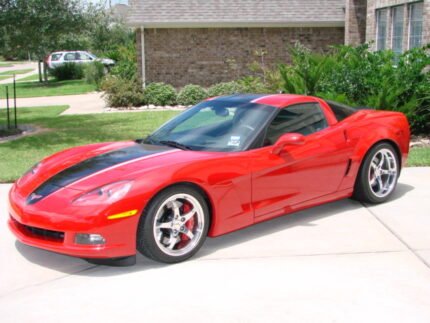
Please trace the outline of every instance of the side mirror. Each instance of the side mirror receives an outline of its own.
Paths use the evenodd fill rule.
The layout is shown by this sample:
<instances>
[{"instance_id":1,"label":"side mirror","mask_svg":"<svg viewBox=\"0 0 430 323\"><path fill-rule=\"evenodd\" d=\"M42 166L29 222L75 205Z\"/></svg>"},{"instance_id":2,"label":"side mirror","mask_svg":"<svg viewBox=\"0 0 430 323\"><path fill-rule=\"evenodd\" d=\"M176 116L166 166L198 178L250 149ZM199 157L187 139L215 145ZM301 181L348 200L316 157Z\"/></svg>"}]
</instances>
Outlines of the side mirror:
<instances>
[{"instance_id":1,"label":"side mirror","mask_svg":"<svg viewBox=\"0 0 430 323\"><path fill-rule=\"evenodd\" d=\"M305 140L305 138L302 134L298 133L288 133L283 135L278 139L274 145L272 152L272 153L277 155L281 153L287 145L293 145L295 146L304 144Z\"/></svg>"}]
</instances>

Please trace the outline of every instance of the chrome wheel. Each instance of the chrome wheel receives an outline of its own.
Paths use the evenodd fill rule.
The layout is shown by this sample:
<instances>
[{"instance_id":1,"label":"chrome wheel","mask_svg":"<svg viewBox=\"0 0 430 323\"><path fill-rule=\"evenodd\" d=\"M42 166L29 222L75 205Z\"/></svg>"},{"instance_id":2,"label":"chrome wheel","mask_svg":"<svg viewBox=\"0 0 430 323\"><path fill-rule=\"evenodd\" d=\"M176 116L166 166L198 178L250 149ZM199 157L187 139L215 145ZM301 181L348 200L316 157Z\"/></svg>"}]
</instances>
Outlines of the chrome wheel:
<instances>
[{"instance_id":1,"label":"chrome wheel","mask_svg":"<svg viewBox=\"0 0 430 323\"><path fill-rule=\"evenodd\" d=\"M392 151L388 149L384 148L377 151L374 155L371 161L368 173L368 179L370 188L373 194L377 197L381 198L385 197L391 193L396 185L397 178L398 174L398 169L397 160Z\"/></svg>"},{"instance_id":2,"label":"chrome wheel","mask_svg":"<svg viewBox=\"0 0 430 323\"><path fill-rule=\"evenodd\" d=\"M202 238L205 218L203 208L197 199L191 195L187 194L175 194L166 199L159 207L154 218L153 231L156 243L162 252L170 256L182 256L194 250Z\"/></svg>"}]
</instances>

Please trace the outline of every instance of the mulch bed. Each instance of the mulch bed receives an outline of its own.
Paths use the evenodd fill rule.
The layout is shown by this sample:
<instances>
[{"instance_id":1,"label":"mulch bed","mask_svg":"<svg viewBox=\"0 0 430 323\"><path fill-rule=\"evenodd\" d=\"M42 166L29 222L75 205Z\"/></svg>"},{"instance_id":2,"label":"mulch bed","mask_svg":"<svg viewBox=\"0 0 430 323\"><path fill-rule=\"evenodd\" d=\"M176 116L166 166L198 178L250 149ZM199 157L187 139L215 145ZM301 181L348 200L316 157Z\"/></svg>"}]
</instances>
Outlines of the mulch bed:
<instances>
[{"instance_id":1,"label":"mulch bed","mask_svg":"<svg viewBox=\"0 0 430 323\"><path fill-rule=\"evenodd\" d=\"M25 125L20 125L19 124L18 129L7 129L3 127L0 128L0 143L2 143L18 139L19 138L29 135L39 133L48 130L36 126L28 124L23 124Z\"/></svg>"},{"instance_id":2,"label":"mulch bed","mask_svg":"<svg viewBox=\"0 0 430 323\"><path fill-rule=\"evenodd\" d=\"M424 147L430 147L430 137L428 136L412 136L410 142L410 146L411 148Z\"/></svg>"}]
</instances>

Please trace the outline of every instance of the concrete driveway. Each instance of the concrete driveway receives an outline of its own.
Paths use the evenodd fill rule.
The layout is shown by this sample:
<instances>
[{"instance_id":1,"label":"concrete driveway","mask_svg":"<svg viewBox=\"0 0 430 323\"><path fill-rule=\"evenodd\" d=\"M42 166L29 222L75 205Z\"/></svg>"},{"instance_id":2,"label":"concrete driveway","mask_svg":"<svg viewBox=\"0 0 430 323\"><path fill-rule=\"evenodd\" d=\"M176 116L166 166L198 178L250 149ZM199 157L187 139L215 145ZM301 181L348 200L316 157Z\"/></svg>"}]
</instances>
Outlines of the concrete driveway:
<instances>
[{"instance_id":1,"label":"concrete driveway","mask_svg":"<svg viewBox=\"0 0 430 323\"><path fill-rule=\"evenodd\" d=\"M279 218L235 233L207 241L197 257L185 263L170 266L158 264L140 256L135 267L118 268L90 265L84 261L36 249L16 242L6 227L6 196L9 185L0 185L0 322L7 322L279 322L430 322L430 168L408 168L403 171L395 196L391 201L382 205L368 207L347 199Z\"/></svg>"}]
</instances>

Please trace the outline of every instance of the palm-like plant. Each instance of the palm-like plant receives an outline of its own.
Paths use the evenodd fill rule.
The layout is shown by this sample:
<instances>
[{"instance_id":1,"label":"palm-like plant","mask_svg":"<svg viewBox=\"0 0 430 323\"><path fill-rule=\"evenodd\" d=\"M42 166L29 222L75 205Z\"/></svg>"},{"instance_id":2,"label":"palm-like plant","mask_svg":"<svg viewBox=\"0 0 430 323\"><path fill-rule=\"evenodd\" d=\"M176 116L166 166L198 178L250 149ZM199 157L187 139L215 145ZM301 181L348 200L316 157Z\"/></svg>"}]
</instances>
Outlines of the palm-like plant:
<instances>
[{"instance_id":1,"label":"palm-like plant","mask_svg":"<svg viewBox=\"0 0 430 323\"><path fill-rule=\"evenodd\" d=\"M329 55L323 55L312 52L300 44L297 44L290 50L292 63L291 65L281 64L279 68L283 85L283 90L287 93L291 93L309 95L316 95L327 70L333 66L334 62L333 58Z\"/></svg>"}]
</instances>

